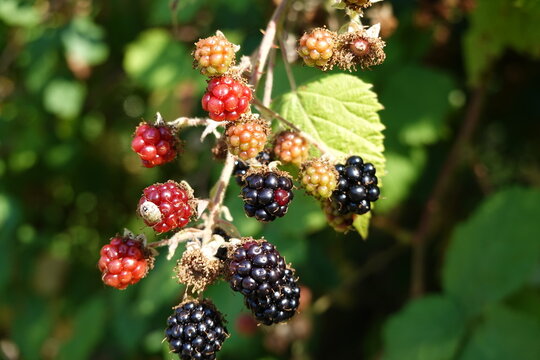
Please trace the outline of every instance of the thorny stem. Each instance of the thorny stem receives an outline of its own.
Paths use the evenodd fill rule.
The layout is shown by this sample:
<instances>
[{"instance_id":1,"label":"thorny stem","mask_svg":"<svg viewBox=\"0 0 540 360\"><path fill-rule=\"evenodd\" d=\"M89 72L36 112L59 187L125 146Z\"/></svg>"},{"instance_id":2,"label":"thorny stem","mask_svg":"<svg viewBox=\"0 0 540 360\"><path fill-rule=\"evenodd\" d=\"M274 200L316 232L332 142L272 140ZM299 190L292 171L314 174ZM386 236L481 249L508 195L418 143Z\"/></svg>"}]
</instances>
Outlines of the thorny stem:
<instances>
[{"instance_id":1,"label":"thorny stem","mask_svg":"<svg viewBox=\"0 0 540 360\"><path fill-rule=\"evenodd\" d=\"M265 82L263 97L262 101L265 106L269 106L271 101L273 84L276 51L274 48L271 50L270 57L268 63Z\"/></svg>"},{"instance_id":2,"label":"thorny stem","mask_svg":"<svg viewBox=\"0 0 540 360\"><path fill-rule=\"evenodd\" d=\"M221 212L222 205L228 185L234 169L235 157L228 151L224 166L219 179L215 186L216 186L215 194L211 199L208 206L209 212L204 224L204 230L202 242L202 247L210 240L215 223L218 222Z\"/></svg>"},{"instance_id":3,"label":"thorny stem","mask_svg":"<svg viewBox=\"0 0 540 360\"><path fill-rule=\"evenodd\" d=\"M328 157L332 157L332 151L324 144L316 140L310 135L304 132L300 129L294 124L283 117L266 106L258 99L254 98L252 102L255 107L260 111L268 116L276 119L297 132L309 142L315 146L320 152Z\"/></svg>"},{"instance_id":4,"label":"thorny stem","mask_svg":"<svg viewBox=\"0 0 540 360\"><path fill-rule=\"evenodd\" d=\"M256 55L256 61L252 62L254 67L249 83L256 88L259 81L262 75L270 50L273 46L278 24L281 20L289 1L287 0L282 0L281 2L275 10L268 24L266 29L258 51Z\"/></svg>"},{"instance_id":5,"label":"thorny stem","mask_svg":"<svg viewBox=\"0 0 540 360\"><path fill-rule=\"evenodd\" d=\"M284 40L284 35L287 33L283 33L283 35L279 37L279 43L283 60L284 66L291 90L291 91L295 92L297 87L296 84L288 58L287 51L287 45Z\"/></svg>"}]
</instances>

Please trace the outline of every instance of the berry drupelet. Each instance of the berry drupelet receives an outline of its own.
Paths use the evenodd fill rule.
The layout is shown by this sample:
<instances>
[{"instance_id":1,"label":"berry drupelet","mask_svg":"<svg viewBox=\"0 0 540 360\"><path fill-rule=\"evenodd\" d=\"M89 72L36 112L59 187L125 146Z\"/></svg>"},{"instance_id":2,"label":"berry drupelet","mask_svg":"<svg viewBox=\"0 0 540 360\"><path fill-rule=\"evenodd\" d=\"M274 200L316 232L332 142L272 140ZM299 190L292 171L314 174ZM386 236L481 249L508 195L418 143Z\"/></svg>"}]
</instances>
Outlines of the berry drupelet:
<instances>
[{"instance_id":1,"label":"berry drupelet","mask_svg":"<svg viewBox=\"0 0 540 360\"><path fill-rule=\"evenodd\" d=\"M216 358L216 354L221 348L223 343L229 335L228 331L224 324L224 320L221 314L209 300L198 301L194 299L178 306L172 315L167 319L167 327L165 331L167 341L172 352L178 354L181 360L212 360Z\"/></svg>"},{"instance_id":2,"label":"berry drupelet","mask_svg":"<svg viewBox=\"0 0 540 360\"><path fill-rule=\"evenodd\" d=\"M206 92L201 101L203 109L209 113L209 117L216 121L234 121L239 119L240 115L248 111L250 103L252 99L252 90L243 82L227 76L221 76L213 78L209 81Z\"/></svg>"},{"instance_id":3,"label":"berry drupelet","mask_svg":"<svg viewBox=\"0 0 540 360\"><path fill-rule=\"evenodd\" d=\"M369 163L364 163L360 156L352 156L347 159L346 164L336 164L335 168L339 174L337 186L331 197L339 214L345 214L350 213L362 215L371 210L371 203L379 199L380 188L377 186L378 180L375 174L376 170L373 164Z\"/></svg>"},{"instance_id":4,"label":"berry drupelet","mask_svg":"<svg viewBox=\"0 0 540 360\"><path fill-rule=\"evenodd\" d=\"M293 184L291 178L283 172L267 171L263 171L249 175L244 179L246 183L242 189L242 196L244 203L244 211L248 217L254 217L258 220L264 222L274 221L277 217L282 217L287 213L289 204L293 198L293 191L292 193Z\"/></svg>"},{"instance_id":5,"label":"berry drupelet","mask_svg":"<svg viewBox=\"0 0 540 360\"><path fill-rule=\"evenodd\" d=\"M170 162L176 157L178 150L178 141L172 133L170 128L165 125L156 126L143 122L136 129L131 145L132 149L138 154L142 161L143 166L150 168Z\"/></svg>"},{"instance_id":6,"label":"berry drupelet","mask_svg":"<svg viewBox=\"0 0 540 360\"><path fill-rule=\"evenodd\" d=\"M122 290L128 286L136 283L142 279L150 268L152 264L151 257L145 250L143 242L130 236L116 236L110 240L110 243L103 246L100 252L100 258L98 262L98 267L102 274L102 280L107 285Z\"/></svg>"}]
</instances>

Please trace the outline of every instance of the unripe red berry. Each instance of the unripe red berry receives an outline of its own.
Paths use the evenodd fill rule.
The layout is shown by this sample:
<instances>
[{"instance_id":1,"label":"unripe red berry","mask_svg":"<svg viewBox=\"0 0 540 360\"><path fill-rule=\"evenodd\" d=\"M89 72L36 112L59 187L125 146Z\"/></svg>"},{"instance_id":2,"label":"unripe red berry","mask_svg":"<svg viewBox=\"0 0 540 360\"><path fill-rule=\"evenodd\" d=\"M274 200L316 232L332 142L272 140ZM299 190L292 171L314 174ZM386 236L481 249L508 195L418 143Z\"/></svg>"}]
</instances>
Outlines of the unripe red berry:
<instances>
[{"instance_id":1,"label":"unripe red berry","mask_svg":"<svg viewBox=\"0 0 540 360\"><path fill-rule=\"evenodd\" d=\"M309 156L309 144L307 140L298 133L293 131L284 131L276 135L274 142L274 153L277 159L285 163L292 163L298 166Z\"/></svg>"},{"instance_id":2,"label":"unripe red berry","mask_svg":"<svg viewBox=\"0 0 540 360\"><path fill-rule=\"evenodd\" d=\"M209 81L206 92L203 96L201 103L204 110L209 112L209 117L216 121L235 121L244 113L248 111L250 103L252 99L252 90L243 82L227 76L220 76Z\"/></svg>"},{"instance_id":3,"label":"unripe red berry","mask_svg":"<svg viewBox=\"0 0 540 360\"><path fill-rule=\"evenodd\" d=\"M107 285L121 290L141 280L152 266L152 258L150 254L144 247L143 241L129 236L116 236L111 239L109 244L104 245L101 249L100 254L101 256L98 263L98 267L102 274L102 280Z\"/></svg>"},{"instance_id":4,"label":"unripe red berry","mask_svg":"<svg viewBox=\"0 0 540 360\"><path fill-rule=\"evenodd\" d=\"M243 161L254 158L263 150L267 141L267 136L269 129L264 120L251 116L247 116L240 120L234 123L230 123L227 127L225 134L229 151L233 154L238 156Z\"/></svg>"},{"instance_id":5,"label":"unripe red berry","mask_svg":"<svg viewBox=\"0 0 540 360\"><path fill-rule=\"evenodd\" d=\"M228 71L229 67L234 63L235 55L234 45L227 40L222 34L213 36L200 40L195 44L196 48L193 53L194 61L194 66L200 70L202 74L212 77L221 75Z\"/></svg>"},{"instance_id":6,"label":"unripe red berry","mask_svg":"<svg viewBox=\"0 0 540 360\"><path fill-rule=\"evenodd\" d=\"M177 156L178 141L172 133L171 129L165 125L156 126L143 122L136 129L131 145L132 149L138 154L142 161L143 166L150 168L164 164L173 160Z\"/></svg>"},{"instance_id":7,"label":"unripe red berry","mask_svg":"<svg viewBox=\"0 0 540 360\"><path fill-rule=\"evenodd\" d=\"M144 189L143 194L139 202L137 213L142 217L146 225L150 226L158 233L166 232L175 229L184 227L195 213L192 191L186 185L177 183L173 181L169 181L163 184L157 183Z\"/></svg>"}]
</instances>

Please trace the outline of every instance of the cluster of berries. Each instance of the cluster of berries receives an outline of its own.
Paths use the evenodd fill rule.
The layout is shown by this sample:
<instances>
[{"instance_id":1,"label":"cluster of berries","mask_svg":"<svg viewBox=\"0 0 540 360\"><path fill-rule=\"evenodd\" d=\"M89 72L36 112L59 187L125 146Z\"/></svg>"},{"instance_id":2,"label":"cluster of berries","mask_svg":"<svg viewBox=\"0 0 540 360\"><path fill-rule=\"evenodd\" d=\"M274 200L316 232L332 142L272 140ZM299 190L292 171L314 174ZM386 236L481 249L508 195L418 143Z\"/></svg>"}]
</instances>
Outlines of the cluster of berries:
<instances>
[{"instance_id":1,"label":"cluster of berries","mask_svg":"<svg viewBox=\"0 0 540 360\"><path fill-rule=\"evenodd\" d=\"M345 70L355 70L357 65L364 69L380 64L385 61L386 56L384 50L385 43L379 36L377 26L370 29L364 29L361 24L353 18L347 27L347 31L339 34L324 28L315 28L308 32L305 32L299 41L297 52L307 66L317 67L325 71L332 69L335 65ZM363 10L373 5L377 1L363 0L339 0L335 5L337 8L346 9L352 13L362 14Z\"/></svg>"},{"instance_id":2,"label":"cluster of berries","mask_svg":"<svg viewBox=\"0 0 540 360\"><path fill-rule=\"evenodd\" d=\"M295 274L294 269L290 268L274 246L269 242L261 240L257 241L247 237L232 251L232 255L227 260L227 274L231 288L243 295L247 307L253 314L256 320L265 325L275 324L290 319L297 311L299 304L300 291Z\"/></svg>"},{"instance_id":3,"label":"cluster of berries","mask_svg":"<svg viewBox=\"0 0 540 360\"><path fill-rule=\"evenodd\" d=\"M289 164L299 168L299 182L306 192L320 201L329 223L338 231L346 231L351 228L354 216L367 213L380 195L374 166L357 156L350 156L344 164L334 164L326 160L309 158L309 142L297 131L286 130L279 133L273 138L271 149L265 149L271 131L267 122L250 112L252 90L233 66L237 48L219 32L214 36L199 40L193 53L195 67L211 79L202 100L202 106L213 120L226 123L224 137L228 152L236 156L233 175L240 186L245 214L262 222L269 222L285 215L293 198L293 179L287 172L276 168L278 163ZM231 238L226 231L215 227L213 239L217 236L220 247L205 252L198 238L189 243L193 246L185 251L179 264L178 279L193 291L201 292L223 273L233 290L243 294L245 304L260 324L270 325L289 320L298 311L300 291L294 269L287 264L274 245L264 240ZM187 297L167 320L166 338L172 352L177 353L181 359L214 359L223 342L229 335L222 316L210 300L194 300ZM188 183L169 181L162 183L156 183L145 188L137 206L137 213L147 225L159 234L181 229L197 216L198 201ZM101 250L98 266L105 284L118 289L124 289L142 279L153 266L154 251L152 245L147 245L144 237L127 233L122 236L115 236ZM174 128L159 119L155 124L141 123L136 129L131 146L146 167L158 166L172 161L181 149ZM304 54L307 64L324 68L333 61L343 41L325 29L316 29L302 40L300 54ZM349 48L358 56L362 56L362 43Z\"/></svg>"}]
</instances>

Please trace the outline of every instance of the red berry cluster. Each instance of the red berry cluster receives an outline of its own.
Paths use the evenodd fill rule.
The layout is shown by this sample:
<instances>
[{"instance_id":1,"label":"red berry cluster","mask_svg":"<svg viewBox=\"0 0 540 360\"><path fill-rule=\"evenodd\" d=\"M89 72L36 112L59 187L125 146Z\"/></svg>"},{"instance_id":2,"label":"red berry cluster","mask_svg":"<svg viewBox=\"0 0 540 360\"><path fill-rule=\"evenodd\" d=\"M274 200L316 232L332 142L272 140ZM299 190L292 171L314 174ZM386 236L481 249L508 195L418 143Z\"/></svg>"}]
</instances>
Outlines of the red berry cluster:
<instances>
[{"instance_id":1,"label":"red berry cluster","mask_svg":"<svg viewBox=\"0 0 540 360\"><path fill-rule=\"evenodd\" d=\"M135 135L131 144L132 149L138 154L141 159L144 166L149 168L161 165L171 161L177 156L177 146L178 142L172 133L170 128L166 125L154 126L144 122L136 128Z\"/></svg>"},{"instance_id":2,"label":"red berry cluster","mask_svg":"<svg viewBox=\"0 0 540 360\"><path fill-rule=\"evenodd\" d=\"M147 225L152 227L158 233L163 233L175 229L185 227L194 213L192 202L192 196L186 187L173 181L169 181L163 184L158 183L145 188L139 202L138 209L139 214Z\"/></svg>"},{"instance_id":3,"label":"red berry cluster","mask_svg":"<svg viewBox=\"0 0 540 360\"><path fill-rule=\"evenodd\" d=\"M110 243L103 246L100 252L101 256L98 263L99 270L102 272L102 280L107 285L121 290L126 288L128 285L135 284L145 276L151 265L150 258L146 256L144 246L142 242L129 236L125 237L118 236L111 239Z\"/></svg>"},{"instance_id":4,"label":"red berry cluster","mask_svg":"<svg viewBox=\"0 0 540 360\"><path fill-rule=\"evenodd\" d=\"M250 88L243 82L227 76L220 76L210 80L205 94L202 99L202 108L209 113L209 117L216 121L235 121L244 113L249 109L250 102L252 99L252 93Z\"/></svg>"}]
</instances>

